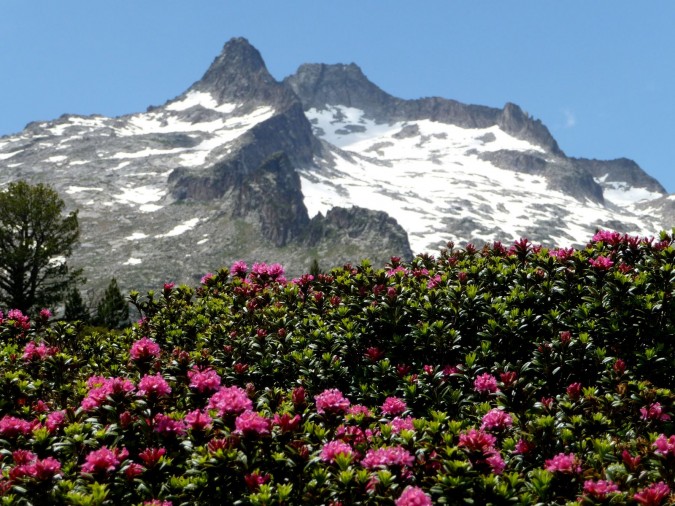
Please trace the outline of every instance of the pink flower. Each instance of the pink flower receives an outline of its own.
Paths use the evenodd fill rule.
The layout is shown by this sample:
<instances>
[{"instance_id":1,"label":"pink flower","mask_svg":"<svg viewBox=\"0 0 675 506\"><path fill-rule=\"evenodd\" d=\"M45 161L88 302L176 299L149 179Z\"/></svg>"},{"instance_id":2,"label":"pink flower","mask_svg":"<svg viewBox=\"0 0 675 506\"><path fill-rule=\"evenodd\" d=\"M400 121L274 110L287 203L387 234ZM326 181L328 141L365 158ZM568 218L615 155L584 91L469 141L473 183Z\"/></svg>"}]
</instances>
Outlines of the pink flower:
<instances>
[{"instance_id":1,"label":"pink flower","mask_svg":"<svg viewBox=\"0 0 675 506\"><path fill-rule=\"evenodd\" d=\"M505 462L497 450L494 450L490 456L488 456L485 460L492 470L492 474L498 475L502 474L506 466Z\"/></svg>"},{"instance_id":2,"label":"pink flower","mask_svg":"<svg viewBox=\"0 0 675 506\"><path fill-rule=\"evenodd\" d=\"M28 435L32 433L33 429L39 422L35 421L31 422L15 417L6 414L0 421L0 436L7 438L12 438L21 435Z\"/></svg>"},{"instance_id":3,"label":"pink flower","mask_svg":"<svg viewBox=\"0 0 675 506\"><path fill-rule=\"evenodd\" d=\"M413 420L415 420L410 416L404 418L396 417L388 424L394 434L398 433L402 430L410 430L410 431L414 430Z\"/></svg>"},{"instance_id":4,"label":"pink flower","mask_svg":"<svg viewBox=\"0 0 675 506\"><path fill-rule=\"evenodd\" d=\"M200 280L200 284L204 285L205 284L212 279L213 279L214 275L214 274L209 272L203 275Z\"/></svg>"},{"instance_id":5,"label":"pink flower","mask_svg":"<svg viewBox=\"0 0 675 506\"><path fill-rule=\"evenodd\" d=\"M243 260L239 260L234 263L231 267L230 271L231 275L241 277L245 277L247 273L248 269L247 264Z\"/></svg>"},{"instance_id":6,"label":"pink flower","mask_svg":"<svg viewBox=\"0 0 675 506\"><path fill-rule=\"evenodd\" d=\"M42 343L36 346L35 342L31 341L24 347L22 358L29 361L36 360L42 360L49 356L55 355L58 351L58 349L54 347L49 347Z\"/></svg>"},{"instance_id":7,"label":"pink flower","mask_svg":"<svg viewBox=\"0 0 675 506\"><path fill-rule=\"evenodd\" d=\"M271 426L270 420L251 410L244 412L235 419L235 426L236 432L246 436L256 436L254 435L262 436L269 435Z\"/></svg>"},{"instance_id":8,"label":"pink flower","mask_svg":"<svg viewBox=\"0 0 675 506\"><path fill-rule=\"evenodd\" d=\"M368 469L372 469L380 467L396 466L405 467L409 467L413 465L415 458L405 448L398 446L394 447L384 447L368 451L361 464Z\"/></svg>"},{"instance_id":9,"label":"pink flower","mask_svg":"<svg viewBox=\"0 0 675 506\"><path fill-rule=\"evenodd\" d=\"M45 426L51 434L67 423L66 422L66 414L65 410L60 410L48 414L45 422Z\"/></svg>"},{"instance_id":10,"label":"pink flower","mask_svg":"<svg viewBox=\"0 0 675 506\"><path fill-rule=\"evenodd\" d=\"M19 449L12 452L12 459L16 465L23 465L33 463L37 458L36 454L28 450Z\"/></svg>"},{"instance_id":11,"label":"pink flower","mask_svg":"<svg viewBox=\"0 0 675 506\"><path fill-rule=\"evenodd\" d=\"M640 409L641 417L644 420L658 420L665 421L670 420L670 416L668 414L664 413L661 405L658 401L648 406Z\"/></svg>"},{"instance_id":12,"label":"pink flower","mask_svg":"<svg viewBox=\"0 0 675 506\"><path fill-rule=\"evenodd\" d=\"M367 417L372 417L373 415L371 411L368 407L362 405L356 404L358 405L353 405L348 409L347 414L351 415Z\"/></svg>"},{"instance_id":13,"label":"pink flower","mask_svg":"<svg viewBox=\"0 0 675 506\"><path fill-rule=\"evenodd\" d=\"M381 407L381 410L384 415L399 415L406 411L407 407L404 400L396 397L387 397L385 401Z\"/></svg>"},{"instance_id":14,"label":"pink flower","mask_svg":"<svg viewBox=\"0 0 675 506\"><path fill-rule=\"evenodd\" d=\"M119 465L121 461L125 459L128 455L128 451L125 449L120 450L116 448L112 450L108 449L105 445L98 450L95 450L89 453L85 459L85 462L82 466L82 472L91 474L98 473L107 473L115 471Z\"/></svg>"},{"instance_id":15,"label":"pink flower","mask_svg":"<svg viewBox=\"0 0 675 506\"><path fill-rule=\"evenodd\" d=\"M159 373L155 375L144 375L141 379L138 386L138 394L142 396L157 398L160 397L167 396L172 392L171 388L164 378Z\"/></svg>"},{"instance_id":16,"label":"pink flower","mask_svg":"<svg viewBox=\"0 0 675 506\"><path fill-rule=\"evenodd\" d=\"M578 458L572 453L568 454L560 453L553 458L545 460L545 469L550 472L556 472L566 474L577 474L581 473L581 467Z\"/></svg>"},{"instance_id":17,"label":"pink flower","mask_svg":"<svg viewBox=\"0 0 675 506\"><path fill-rule=\"evenodd\" d=\"M13 309L8 311L7 318L13 321L16 328L20 328L27 331L30 327L30 321L28 316L24 315L19 309Z\"/></svg>"},{"instance_id":18,"label":"pink flower","mask_svg":"<svg viewBox=\"0 0 675 506\"><path fill-rule=\"evenodd\" d=\"M291 432L297 430L300 424L301 420L301 416L298 414L292 417L287 413L285 413L282 415L275 414L273 418L273 424L280 427L282 432Z\"/></svg>"},{"instance_id":19,"label":"pink flower","mask_svg":"<svg viewBox=\"0 0 675 506\"><path fill-rule=\"evenodd\" d=\"M571 384L567 387L566 392L571 401L575 401L579 399L581 392L582 387L581 383L576 382Z\"/></svg>"},{"instance_id":20,"label":"pink flower","mask_svg":"<svg viewBox=\"0 0 675 506\"><path fill-rule=\"evenodd\" d=\"M49 309L45 308L44 308L40 310L39 315L40 318L45 321L52 317L52 313Z\"/></svg>"},{"instance_id":21,"label":"pink flower","mask_svg":"<svg viewBox=\"0 0 675 506\"><path fill-rule=\"evenodd\" d=\"M395 267L395 268L387 270L386 273L385 273L387 277L392 277L397 275L398 273L407 274L408 272L403 266L399 265Z\"/></svg>"},{"instance_id":22,"label":"pink flower","mask_svg":"<svg viewBox=\"0 0 675 506\"><path fill-rule=\"evenodd\" d=\"M366 351L365 356L368 360L372 362L376 362L380 360L384 355L383 351L377 347L369 347Z\"/></svg>"},{"instance_id":23,"label":"pink flower","mask_svg":"<svg viewBox=\"0 0 675 506\"><path fill-rule=\"evenodd\" d=\"M449 365L445 365L442 372L444 376L449 376L455 374L460 374L461 372L459 368L455 366Z\"/></svg>"},{"instance_id":24,"label":"pink flower","mask_svg":"<svg viewBox=\"0 0 675 506\"><path fill-rule=\"evenodd\" d=\"M574 248L556 248L558 249L553 249L549 251L549 255L553 257L562 262L572 257L575 251Z\"/></svg>"},{"instance_id":25,"label":"pink flower","mask_svg":"<svg viewBox=\"0 0 675 506\"><path fill-rule=\"evenodd\" d=\"M627 466L629 470L635 470L641 461L641 457L638 455L633 457L628 451L624 449L621 456L623 463Z\"/></svg>"},{"instance_id":26,"label":"pink flower","mask_svg":"<svg viewBox=\"0 0 675 506\"><path fill-rule=\"evenodd\" d=\"M442 280L441 275L437 274L436 274L427 281L427 289L431 290L431 289L435 288L440 284Z\"/></svg>"},{"instance_id":27,"label":"pink flower","mask_svg":"<svg viewBox=\"0 0 675 506\"><path fill-rule=\"evenodd\" d=\"M254 263L251 269L251 273L257 276L263 276L267 274L268 272L268 267L266 263L265 262L261 262L259 263Z\"/></svg>"},{"instance_id":28,"label":"pink flower","mask_svg":"<svg viewBox=\"0 0 675 506\"><path fill-rule=\"evenodd\" d=\"M421 488L413 486L407 486L403 492L395 502L395 506L432 506L432 501L429 495L426 494Z\"/></svg>"},{"instance_id":29,"label":"pink flower","mask_svg":"<svg viewBox=\"0 0 675 506\"><path fill-rule=\"evenodd\" d=\"M334 462L336 458L339 454L350 456L354 453L350 445L340 440L334 440L325 444L322 448L320 456L320 459L327 462Z\"/></svg>"},{"instance_id":30,"label":"pink flower","mask_svg":"<svg viewBox=\"0 0 675 506\"><path fill-rule=\"evenodd\" d=\"M599 270L609 270L615 263L608 257L602 256L598 256L596 259L590 258L589 263L594 267Z\"/></svg>"},{"instance_id":31,"label":"pink flower","mask_svg":"<svg viewBox=\"0 0 675 506\"><path fill-rule=\"evenodd\" d=\"M601 241L608 245L615 245L620 243L622 239L622 235L618 232L606 230L600 230L593 236L591 242L599 242Z\"/></svg>"},{"instance_id":32,"label":"pink flower","mask_svg":"<svg viewBox=\"0 0 675 506\"><path fill-rule=\"evenodd\" d=\"M220 417L230 414L239 414L247 410L252 409L253 405L245 390L236 386L230 387L222 387L209 399L208 408L217 410Z\"/></svg>"},{"instance_id":33,"label":"pink flower","mask_svg":"<svg viewBox=\"0 0 675 506\"><path fill-rule=\"evenodd\" d=\"M344 397L342 393L337 389L328 389L315 397L316 406L318 414L331 413L342 413L346 412L350 405L350 401Z\"/></svg>"},{"instance_id":34,"label":"pink flower","mask_svg":"<svg viewBox=\"0 0 675 506\"><path fill-rule=\"evenodd\" d=\"M360 427L352 425L346 426L341 424L336 430L335 434L337 438L343 441L343 442L350 443L354 445L365 443L367 439L372 435L372 431L369 429L365 430L369 433L367 435Z\"/></svg>"},{"instance_id":35,"label":"pink flower","mask_svg":"<svg viewBox=\"0 0 675 506\"><path fill-rule=\"evenodd\" d=\"M221 382L221 377L216 372L216 371L210 368L203 370L195 367L187 373L190 382L190 387L196 390L200 393L203 393L217 390L220 386Z\"/></svg>"},{"instance_id":36,"label":"pink flower","mask_svg":"<svg viewBox=\"0 0 675 506\"><path fill-rule=\"evenodd\" d=\"M659 506L670 494L670 487L664 482L657 482L659 483L654 483L635 494L634 493L633 499L639 503L648 506Z\"/></svg>"},{"instance_id":37,"label":"pink flower","mask_svg":"<svg viewBox=\"0 0 675 506\"><path fill-rule=\"evenodd\" d=\"M481 430L502 430L508 427L512 426L513 421L511 415L500 409L492 409L486 414L482 418Z\"/></svg>"},{"instance_id":38,"label":"pink flower","mask_svg":"<svg viewBox=\"0 0 675 506\"><path fill-rule=\"evenodd\" d=\"M469 430L461 434L460 433L458 446L465 448L471 453L481 453L484 455L490 454L494 450L494 446L496 442L496 437L480 430L470 429Z\"/></svg>"},{"instance_id":39,"label":"pink flower","mask_svg":"<svg viewBox=\"0 0 675 506\"><path fill-rule=\"evenodd\" d=\"M185 424L193 431L202 431L211 428L213 420L209 415L199 410L194 410L186 415L184 419Z\"/></svg>"},{"instance_id":40,"label":"pink flower","mask_svg":"<svg viewBox=\"0 0 675 506\"><path fill-rule=\"evenodd\" d=\"M517 373L514 371L505 371L507 372L500 373L500 379L504 387L507 388L511 387L513 385L517 378Z\"/></svg>"},{"instance_id":41,"label":"pink flower","mask_svg":"<svg viewBox=\"0 0 675 506\"><path fill-rule=\"evenodd\" d=\"M596 481L588 480L584 482L583 489L584 493L589 495L598 500L604 500L608 494L620 491L619 490L619 487L614 483L610 481L600 480Z\"/></svg>"},{"instance_id":42,"label":"pink flower","mask_svg":"<svg viewBox=\"0 0 675 506\"><path fill-rule=\"evenodd\" d=\"M186 430L185 425L183 421L175 420L169 416L158 412L153 419L153 431L167 437L184 435Z\"/></svg>"},{"instance_id":43,"label":"pink flower","mask_svg":"<svg viewBox=\"0 0 675 506\"><path fill-rule=\"evenodd\" d=\"M497 381L495 377L487 373L484 373L476 378L474 382L474 387L476 391L483 394L488 393L494 393L498 391Z\"/></svg>"},{"instance_id":44,"label":"pink flower","mask_svg":"<svg viewBox=\"0 0 675 506\"><path fill-rule=\"evenodd\" d=\"M144 462L145 467L149 469L153 467L158 463L162 456L166 454L166 448L150 448L146 448L146 449L138 454L139 458Z\"/></svg>"},{"instance_id":45,"label":"pink flower","mask_svg":"<svg viewBox=\"0 0 675 506\"><path fill-rule=\"evenodd\" d=\"M124 470L125 477L129 480L132 480L137 477L143 474L144 470L143 466L134 462L130 462Z\"/></svg>"},{"instance_id":46,"label":"pink flower","mask_svg":"<svg viewBox=\"0 0 675 506\"><path fill-rule=\"evenodd\" d=\"M40 481L48 480L61 473L61 463L53 457L49 457L39 460L35 454L31 452L18 450L13 453L14 462L18 465L10 470L9 475L10 479L14 480L33 479Z\"/></svg>"},{"instance_id":47,"label":"pink flower","mask_svg":"<svg viewBox=\"0 0 675 506\"><path fill-rule=\"evenodd\" d=\"M154 341L146 337L143 337L133 343L130 350L130 355L133 361L137 361L146 360L158 357L161 351L159 345Z\"/></svg>"},{"instance_id":48,"label":"pink flower","mask_svg":"<svg viewBox=\"0 0 675 506\"><path fill-rule=\"evenodd\" d=\"M248 474L244 476L244 480L250 492L255 492L259 490L260 486L266 483L270 480L271 476L266 473L262 474L257 470L252 473Z\"/></svg>"},{"instance_id":49,"label":"pink flower","mask_svg":"<svg viewBox=\"0 0 675 506\"><path fill-rule=\"evenodd\" d=\"M304 387L300 386L301 387L295 387L292 391L291 395L292 401L295 407L303 406L305 402L305 392Z\"/></svg>"},{"instance_id":50,"label":"pink flower","mask_svg":"<svg viewBox=\"0 0 675 506\"><path fill-rule=\"evenodd\" d=\"M87 396L83 400L81 404L82 408L86 411L91 410L100 406L106 401L109 396L121 398L132 392L135 388L132 382L123 378L105 378L97 376L92 376L87 380L87 385L90 389Z\"/></svg>"},{"instance_id":51,"label":"pink flower","mask_svg":"<svg viewBox=\"0 0 675 506\"><path fill-rule=\"evenodd\" d=\"M535 447L534 443L527 441L521 438L516 444L513 453L518 454L524 455L530 453Z\"/></svg>"},{"instance_id":52,"label":"pink flower","mask_svg":"<svg viewBox=\"0 0 675 506\"><path fill-rule=\"evenodd\" d=\"M660 434L656 440L653 445L655 449L656 447L655 453L661 455L665 457L669 456L675 456L675 435L666 438L664 434Z\"/></svg>"},{"instance_id":53,"label":"pink flower","mask_svg":"<svg viewBox=\"0 0 675 506\"><path fill-rule=\"evenodd\" d=\"M274 280L279 282L283 279L284 271L283 266L278 263L274 263L268 267L267 274ZM282 281L285 282L285 280Z\"/></svg>"},{"instance_id":54,"label":"pink flower","mask_svg":"<svg viewBox=\"0 0 675 506\"><path fill-rule=\"evenodd\" d=\"M39 480L48 480L61 473L61 463L53 457L47 457L41 460L36 460L34 466L33 477Z\"/></svg>"}]
</instances>

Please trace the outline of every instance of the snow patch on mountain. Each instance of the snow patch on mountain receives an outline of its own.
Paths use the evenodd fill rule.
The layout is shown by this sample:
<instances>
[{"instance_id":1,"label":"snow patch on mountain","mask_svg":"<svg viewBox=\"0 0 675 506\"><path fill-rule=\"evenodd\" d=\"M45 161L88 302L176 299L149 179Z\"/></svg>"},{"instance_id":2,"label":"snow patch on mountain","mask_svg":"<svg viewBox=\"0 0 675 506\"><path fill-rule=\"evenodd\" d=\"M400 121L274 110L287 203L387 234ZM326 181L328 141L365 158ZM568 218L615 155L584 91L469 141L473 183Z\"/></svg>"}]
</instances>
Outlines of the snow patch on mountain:
<instances>
[{"instance_id":1,"label":"snow patch on mountain","mask_svg":"<svg viewBox=\"0 0 675 506\"><path fill-rule=\"evenodd\" d=\"M619 222L636 234L652 230L653 224L629 213L616 211L597 203L580 201L560 191L551 190L544 176L500 168L479 157L480 153L504 150L536 155L545 159L549 155L541 147L507 134L496 125L488 128L465 128L430 120L403 121L386 124L373 122L359 109L341 106L327 106L322 109L309 109L306 113L317 136L335 146L324 159L317 159L317 168L300 169L305 204L311 216L326 212L333 207L359 206L387 212L408 232L413 252L434 252L448 241L462 242L468 238L478 241L514 240L534 234L548 236L551 244L569 245L592 234L595 224ZM637 190L618 185L608 194L609 201L652 197Z\"/></svg>"},{"instance_id":2,"label":"snow patch on mountain","mask_svg":"<svg viewBox=\"0 0 675 506\"><path fill-rule=\"evenodd\" d=\"M230 103L226 103L218 104L218 102L211 93L193 90L191 90L182 98L171 102L164 107L165 110L172 111L184 111L194 107L199 106L217 111L226 114L233 112L238 106L238 104Z\"/></svg>"},{"instance_id":3,"label":"snow patch on mountain","mask_svg":"<svg viewBox=\"0 0 675 506\"><path fill-rule=\"evenodd\" d=\"M367 117L365 112L357 108L342 106L328 106L321 110L313 108L305 112L313 126L315 135L340 148L361 153L376 152L380 158L391 159L410 158L410 149L429 155L442 156L447 150L458 150L479 149L483 151L511 150L545 152L541 147L523 140L517 139L505 133L497 126L471 129L429 120L401 121L390 123L378 123Z\"/></svg>"},{"instance_id":4,"label":"snow patch on mountain","mask_svg":"<svg viewBox=\"0 0 675 506\"><path fill-rule=\"evenodd\" d=\"M626 182L606 181L610 174L606 174L599 178L595 178L596 182L602 185L604 198L608 201L619 206L629 206L632 204L653 200L663 197L661 193L651 191L647 189L628 185Z\"/></svg>"},{"instance_id":5,"label":"snow patch on mountain","mask_svg":"<svg viewBox=\"0 0 675 506\"><path fill-rule=\"evenodd\" d=\"M188 220L183 223L178 225L168 232L164 234L159 235L155 236L159 238L164 237L172 237L176 236L181 235L186 232L193 229L199 222L201 218L194 218L189 220Z\"/></svg>"}]
</instances>

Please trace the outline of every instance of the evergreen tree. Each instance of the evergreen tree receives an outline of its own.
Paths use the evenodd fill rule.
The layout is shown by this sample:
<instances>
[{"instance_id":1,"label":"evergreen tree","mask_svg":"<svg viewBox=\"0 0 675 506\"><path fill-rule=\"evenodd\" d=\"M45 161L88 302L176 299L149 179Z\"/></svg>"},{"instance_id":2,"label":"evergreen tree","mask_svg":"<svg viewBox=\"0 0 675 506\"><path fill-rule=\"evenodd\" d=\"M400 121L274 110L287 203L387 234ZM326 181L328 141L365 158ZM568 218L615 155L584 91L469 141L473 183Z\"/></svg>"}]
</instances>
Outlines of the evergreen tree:
<instances>
[{"instance_id":1,"label":"evergreen tree","mask_svg":"<svg viewBox=\"0 0 675 506\"><path fill-rule=\"evenodd\" d=\"M321 271L318 260L319 259L313 258L309 268L309 274L313 275L314 277L319 276L317 275L321 273Z\"/></svg>"},{"instance_id":2,"label":"evergreen tree","mask_svg":"<svg viewBox=\"0 0 675 506\"><path fill-rule=\"evenodd\" d=\"M76 282L81 280L81 270L70 270L66 262L79 238L79 228L76 211L63 216L65 204L54 189L43 184L31 185L24 181L11 183L0 194L0 302L7 307L19 309L24 312L36 307L46 307L62 301L65 293Z\"/></svg>"},{"instance_id":3,"label":"evergreen tree","mask_svg":"<svg viewBox=\"0 0 675 506\"><path fill-rule=\"evenodd\" d=\"M129 326L129 308L128 303L123 296L118 286L116 279L113 277L97 307L96 323L111 329L120 329Z\"/></svg>"},{"instance_id":4,"label":"evergreen tree","mask_svg":"<svg viewBox=\"0 0 675 506\"><path fill-rule=\"evenodd\" d=\"M80 291L76 288L72 288L67 294L65 301L65 308L64 319L67 321L80 321L84 323L89 323L91 319L91 316L88 308L83 301Z\"/></svg>"}]
</instances>

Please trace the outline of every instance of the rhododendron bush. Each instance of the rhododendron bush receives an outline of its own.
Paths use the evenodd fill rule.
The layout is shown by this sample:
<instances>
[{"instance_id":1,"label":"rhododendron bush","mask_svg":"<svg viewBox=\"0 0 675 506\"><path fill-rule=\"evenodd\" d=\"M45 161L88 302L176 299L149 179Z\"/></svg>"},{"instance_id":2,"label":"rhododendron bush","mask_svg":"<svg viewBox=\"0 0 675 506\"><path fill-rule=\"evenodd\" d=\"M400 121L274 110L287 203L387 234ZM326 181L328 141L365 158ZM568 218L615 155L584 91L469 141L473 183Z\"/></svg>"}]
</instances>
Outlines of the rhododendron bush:
<instances>
[{"instance_id":1,"label":"rhododendron bush","mask_svg":"<svg viewBox=\"0 0 675 506\"><path fill-rule=\"evenodd\" d=\"M1 318L0 389L0 499L6 504L259 504L640 504L672 504L675 490L675 394L675 244L671 235L645 239L599 231L585 249L545 249L521 239L509 247L496 243L482 248L449 246L436 257L421 254L408 263L395 258L385 268L374 269L368 262L287 281L280 265L238 263L204 277L197 289L168 283L156 293L130 295L143 318L124 332L83 332L76 326L52 320L47 311L33 319L13 310Z\"/></svg>"}]
</instances>

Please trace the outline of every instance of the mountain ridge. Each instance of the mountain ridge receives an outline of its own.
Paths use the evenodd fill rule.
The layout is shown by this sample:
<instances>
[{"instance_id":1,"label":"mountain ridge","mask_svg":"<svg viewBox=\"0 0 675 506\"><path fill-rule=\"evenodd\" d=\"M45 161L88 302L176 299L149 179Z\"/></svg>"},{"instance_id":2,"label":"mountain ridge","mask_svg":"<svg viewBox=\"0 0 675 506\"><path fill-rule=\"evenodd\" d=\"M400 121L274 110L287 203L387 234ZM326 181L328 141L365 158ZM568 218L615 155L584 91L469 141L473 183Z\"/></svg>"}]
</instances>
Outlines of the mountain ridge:
<instances>
[{"instance_id":1,"label":"mountain ridge","mask_svg":"<svg viewBox=\"0 0 675 506\"><path fill-rule=\"evenodd\" d=\"M526 235L536 242L582 244L596 227L611 226L627 232L654 233L672 218L671 201L661 185L630 160L605 161L567 158L544 124L509 102L502 108L466 104L438 97L407 100L393 97L368 80L358 65L306 64L280 82L270 75L260 54L244 37L227 42L204 74L182 94L146 111L117 117L65 115L52 121L33 122L17 135L0 137L0 185L16 179L53 183L71 209L80 208L83 241L72 261L88 269L91 290L100 289L113 274L124 288L150 289L167 280L194 283L206 272L239 259L285 263L291 275L303 273L314 259L326 267L368 258L382 264L392 255L406 258L421 251L433 252L448 242L508 241Z\"/></svg>"}]
</instances>

